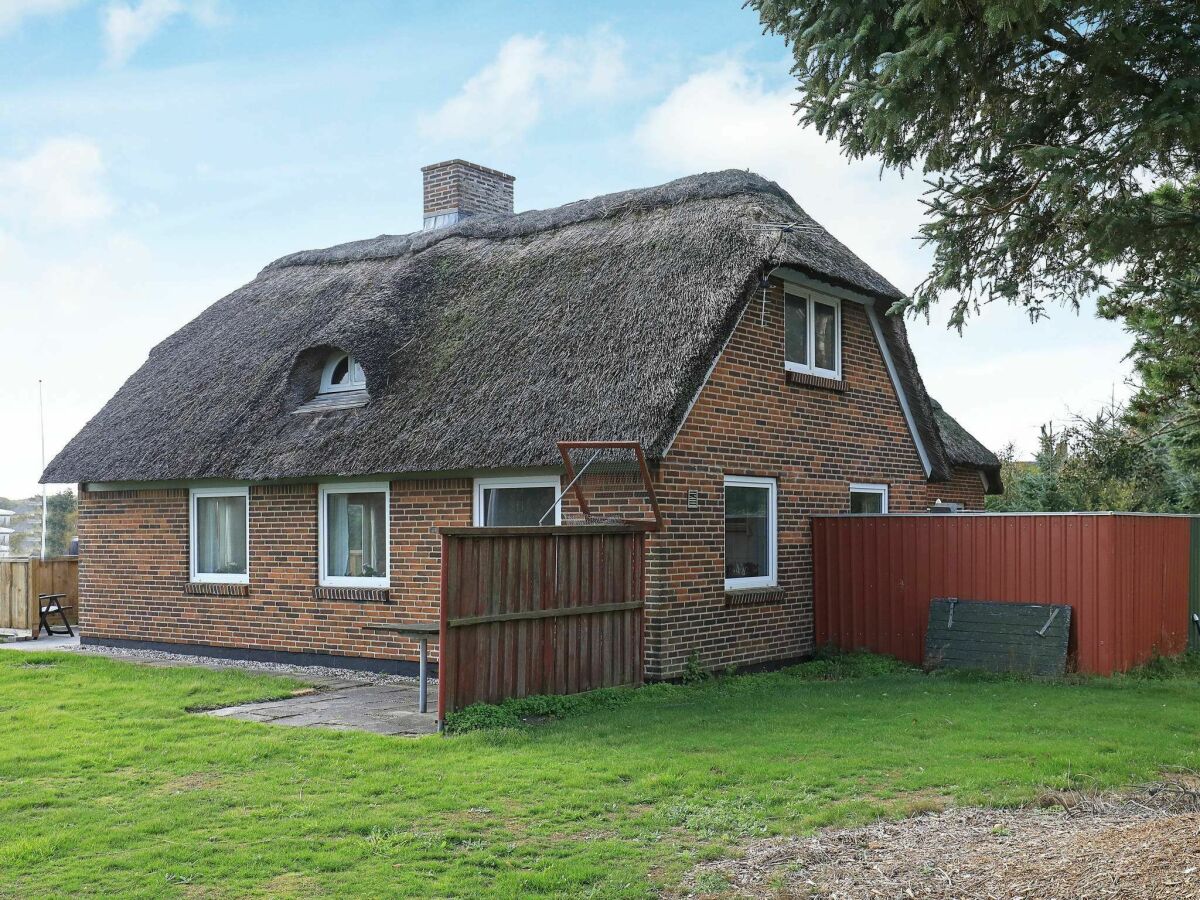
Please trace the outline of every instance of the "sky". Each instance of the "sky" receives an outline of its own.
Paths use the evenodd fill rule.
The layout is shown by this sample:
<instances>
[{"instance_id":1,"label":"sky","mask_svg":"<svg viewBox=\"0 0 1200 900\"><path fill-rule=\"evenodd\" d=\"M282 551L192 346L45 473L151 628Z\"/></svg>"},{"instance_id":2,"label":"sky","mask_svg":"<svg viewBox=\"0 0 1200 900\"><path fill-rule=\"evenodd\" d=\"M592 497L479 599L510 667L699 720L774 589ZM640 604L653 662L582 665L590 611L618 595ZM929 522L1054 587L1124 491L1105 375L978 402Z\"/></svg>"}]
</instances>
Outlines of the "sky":
<instances>
[{"instance_id":1,"label":"sky","mask_svg":"<svg viewBox=\"0 0 1200 900\"><path fill-rule=\"evenodd\" d=\"M815 219L904 291L919 283L932 257L914 238L922 218L921 179L882 173L874 161L847 162L835 147L796 123L788 49L735 0L560 2L302 2L298 0L0 0L0 496L36 492L40 471L38 381L43 380L46 460L52 457L143 362L152 347L281 254L421 227L420 166L458 156L514 174L518 212L710 170L742 167L778 181ZM992 305L960 335L945 328L948 306L907 324L928 391L985 444L1031 453L1040 424L1088 412L1128 393L1127 337L1116 324L1053 307L1049 319L1033 324L1017 309Z\"/></svg>"}]
</instances>

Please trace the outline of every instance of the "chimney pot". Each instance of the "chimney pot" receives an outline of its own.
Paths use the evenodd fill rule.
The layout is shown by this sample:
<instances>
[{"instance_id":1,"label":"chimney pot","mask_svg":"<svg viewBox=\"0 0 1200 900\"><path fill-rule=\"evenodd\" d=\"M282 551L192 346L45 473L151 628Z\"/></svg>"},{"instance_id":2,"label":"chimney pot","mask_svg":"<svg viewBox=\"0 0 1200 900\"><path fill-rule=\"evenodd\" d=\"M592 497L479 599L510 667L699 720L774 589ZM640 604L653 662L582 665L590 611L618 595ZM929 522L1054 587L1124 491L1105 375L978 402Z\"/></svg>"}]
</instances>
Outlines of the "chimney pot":
<instances>
[{"instance_id":1,"label":"chimney pot","mask_svg":"<svg viewBox=\"0 0 1200 900\"><path fill-rule=\"evenodd\" d=\"M474 216L506 215L514 212L513 176L460 159L453 159L422 167L424 203L423 216L423 229L428 230L444 227Z\"/></svg>"}]
</instances>

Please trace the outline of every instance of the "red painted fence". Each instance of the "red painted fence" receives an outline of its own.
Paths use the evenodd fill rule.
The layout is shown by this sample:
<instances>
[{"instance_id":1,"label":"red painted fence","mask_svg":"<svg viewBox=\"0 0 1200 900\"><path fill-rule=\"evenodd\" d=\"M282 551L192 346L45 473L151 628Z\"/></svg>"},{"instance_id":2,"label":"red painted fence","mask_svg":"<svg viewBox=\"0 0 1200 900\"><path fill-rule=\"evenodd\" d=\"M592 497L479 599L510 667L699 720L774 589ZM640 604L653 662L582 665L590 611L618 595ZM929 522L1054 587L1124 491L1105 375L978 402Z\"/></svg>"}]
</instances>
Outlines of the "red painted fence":
<instances>
[{"instance_id":1,"label":"red painted fence","mask_svg":"<svg viewBox=\"0 0 1200 900\"><path fill-rule=\"evenodd\" d=\"M645 528L619 525L530 528L442 528L442 585L439 672L439 717L477 702L495 703L507 698L541 694L570 694L607 686L641 684L643 676Z\"/></svg>"},{"instance_id":2,"label":"red painted fence","mask_svg":"<svg viewBox=\"0 0 1200 900\"><path fill-rule=\"evenodd\" d=\"M920 665L930 600L937 597L1013 602L1070 604L1073 608L1069 651L1078 672L1108 674L1142 664L1155 653L1174 654L1187 649L1191 521L1190 517L1079 513L1075 514L982 514L813 517L813 544L815 626L817 643L889 654Z\"/></svg>"}]
</instances>

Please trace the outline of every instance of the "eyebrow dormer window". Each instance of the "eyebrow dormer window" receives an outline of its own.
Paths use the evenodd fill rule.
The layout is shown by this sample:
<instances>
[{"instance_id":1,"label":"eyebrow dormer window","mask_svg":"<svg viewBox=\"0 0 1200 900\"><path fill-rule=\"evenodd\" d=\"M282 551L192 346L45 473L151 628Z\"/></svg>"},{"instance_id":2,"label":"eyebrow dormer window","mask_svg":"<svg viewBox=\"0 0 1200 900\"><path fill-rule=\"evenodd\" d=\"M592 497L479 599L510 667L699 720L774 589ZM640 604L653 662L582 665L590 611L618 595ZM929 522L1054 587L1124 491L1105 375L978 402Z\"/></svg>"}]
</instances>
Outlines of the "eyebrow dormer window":
<instances>
[{"instance_id":1,"label":"eyebrow dormer window","mask_svg":"<svg viewBox=\"0 0 1200 900\"><path fill-rule=\"evenodd\" d=\"M323 371L319 393L323 394L365 389L366 385L365 375L361 366L353 356L345 353L335 353L330 358Z\"/></svg>"}]
</instances>

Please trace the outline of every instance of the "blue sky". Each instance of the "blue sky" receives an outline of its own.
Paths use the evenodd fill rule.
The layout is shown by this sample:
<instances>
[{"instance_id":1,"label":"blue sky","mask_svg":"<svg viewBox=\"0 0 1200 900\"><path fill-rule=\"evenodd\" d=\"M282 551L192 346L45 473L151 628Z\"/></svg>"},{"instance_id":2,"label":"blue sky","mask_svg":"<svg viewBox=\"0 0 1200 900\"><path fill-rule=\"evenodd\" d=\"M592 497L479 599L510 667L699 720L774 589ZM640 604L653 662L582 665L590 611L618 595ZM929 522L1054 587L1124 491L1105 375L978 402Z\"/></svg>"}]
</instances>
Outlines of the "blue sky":
<instances>
[{"instance_id":1,"label":"blue sky","mask_svg":"<svg viewBox=\"0 0 1200 900\"><path fill-rule=\"evenodd\" d=\"M0 494L31 494L39 474L37 378L45 380L47 457L57 451L141 363L151 347L276 257L295 250L420 227L420 165L460 156L516 175L517 210L542 207L715 168L750 168L782 183L811 214L902 289L912 289L925 270L929 256L911 239L921 218L919 178L880 177L876 164L844 162L836 148L794 124L788 53L780 40L762 36L755 17L735 0L670 2L238 3L233 0L0 0L0 320L6 354L0 404ZM944 329L945 310L908 326L929 391L988 445L1032 448L1038 425L1124 395L1126 338L1115 325L1060 310L1034 327L1017 310L990 308L961 337Z\"/></svg>"}]
</instances>

